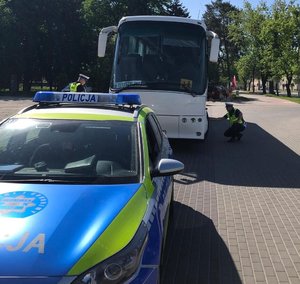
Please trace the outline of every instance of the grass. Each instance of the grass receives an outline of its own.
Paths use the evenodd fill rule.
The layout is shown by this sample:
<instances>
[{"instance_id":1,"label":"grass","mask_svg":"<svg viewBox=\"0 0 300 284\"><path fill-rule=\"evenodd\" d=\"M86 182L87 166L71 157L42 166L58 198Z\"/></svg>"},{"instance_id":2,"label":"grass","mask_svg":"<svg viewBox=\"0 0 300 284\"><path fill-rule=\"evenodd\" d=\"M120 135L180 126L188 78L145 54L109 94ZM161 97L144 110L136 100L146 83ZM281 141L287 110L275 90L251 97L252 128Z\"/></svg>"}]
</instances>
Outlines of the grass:
<instances>
[{"instance_id":1,"label":"grass","mask_svg":"<svg viewBox=\"0 0 300 284\"><path fill-rule=\"evenodd\" d=\"M20 90L17 92L13 94L7 89L0 89L0 96L4 96L21 97L33 97L37 91L48 91L49 89L49 88L44 86L43 88L38 87L34 86L33 85L30 92L26 92L22 90ZM53 90L54 92L54 89Z\"/></svg>"},{"instance_id":2,"label":"grass","mask_svg":"<svg viewBox=\"0 0 300 284\"><path fill-rule=\"evenodd\" d=\"M290 101L296 103L300 104L300 96L299 98L295 92L294 92L291 97L289 97L285 94L286 95L281 95L277 96L276 94L271 94L269 93L264 95L267 96L282 99ZM240 91L240 96L235 96L235 94L233 94L232 98L238 100L243 94L245 95L250 94L263 95L262 92L255 92L255 93L247 91Z\"/></svg>"},{"instance_id":3,"label":"grass","mask_svg":"<svg viewBox=\"0 0 300 284\"><path fill-rule=\"evenodd\" d=\"M279 95L279 96L271 94L266 94L266 96L274 97L290 101L296 103L300 104L300 97L296 97L296 96L289 97L285 95L286 96Z\"/></svg>"},{"instance_id":4,"label":"grass","mask_svg":"<svg viewBox=\"0 0 300 284\"><path fill-rule=\"evenodd\" d=\"M36 92L30 92L18 91L17 93L13 94L11 92L7 91L0 91L0 97L3 96L19 97L33 97Z\"/></svg>"}]
</instances>

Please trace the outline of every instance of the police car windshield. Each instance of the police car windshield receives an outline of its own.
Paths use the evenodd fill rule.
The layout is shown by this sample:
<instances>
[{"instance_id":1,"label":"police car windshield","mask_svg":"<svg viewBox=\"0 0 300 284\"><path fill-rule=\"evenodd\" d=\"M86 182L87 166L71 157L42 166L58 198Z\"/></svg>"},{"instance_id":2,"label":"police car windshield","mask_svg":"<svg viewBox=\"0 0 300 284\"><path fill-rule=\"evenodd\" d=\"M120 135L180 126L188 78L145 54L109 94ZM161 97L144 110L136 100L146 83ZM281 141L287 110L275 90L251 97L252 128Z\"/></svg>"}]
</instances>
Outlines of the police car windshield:
<instances>
[{"instance_id":1,"label":"police car windshield","mask_svg":"<svg viewBox=\"0 0 300 284\"><path fill-rule=\"evenodd\" d=\"M159 88L163 90L173 90L180 91L193 90L192 92L196 94L204 94L206 86L207 77L206 72L207 65L206 60L206 34L203 28L199 25L180 23L148 21L142 21L137 24L132 21L124 22L119 28L111 83L111 89L116 90L130 86L146 86L150 89L157 87L153 82L169 82L160 84ZM152 82L152 85L148 83Z\"/></svg>"},{"instance_id":2,"label":"police car windshield","mask_svg":"<svg viewBox=\"0 0 300 284\"><path fill-rule=\"evenodd\" d=\"M136 123L125 121L95 121L53 120L23 119L10 119L0 126L0 179L15 182L28 180L42 182L56 182L73 183L80 182L105 184L110 183L128 183L139 182L139 160L137 132L137 127Z\"/></svg>"}]
</instances>

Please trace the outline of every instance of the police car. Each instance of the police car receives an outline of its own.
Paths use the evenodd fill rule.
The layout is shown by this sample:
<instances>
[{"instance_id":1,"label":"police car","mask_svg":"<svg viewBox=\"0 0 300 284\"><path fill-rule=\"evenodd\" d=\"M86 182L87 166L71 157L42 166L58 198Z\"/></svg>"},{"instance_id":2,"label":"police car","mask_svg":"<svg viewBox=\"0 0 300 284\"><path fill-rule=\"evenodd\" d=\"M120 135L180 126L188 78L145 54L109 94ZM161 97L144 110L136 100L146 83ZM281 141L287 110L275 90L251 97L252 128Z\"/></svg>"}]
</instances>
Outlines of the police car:
<instances>
[{"instance_id":1,"label":"police car","mask_svg":"<svg viewBox=\"0 0 300 284\"><path fill-rule=\"evenodd\" d=\"M36 103L0 123L0 284L69 283L159 283L160 265L173 195L173 175L183 170L183 164L172 158L172 150L153 112L149 107L141 105L139 96L134 94L66 93L60 92L37 92L33 100Z\"/></svg>"}]
</instances>

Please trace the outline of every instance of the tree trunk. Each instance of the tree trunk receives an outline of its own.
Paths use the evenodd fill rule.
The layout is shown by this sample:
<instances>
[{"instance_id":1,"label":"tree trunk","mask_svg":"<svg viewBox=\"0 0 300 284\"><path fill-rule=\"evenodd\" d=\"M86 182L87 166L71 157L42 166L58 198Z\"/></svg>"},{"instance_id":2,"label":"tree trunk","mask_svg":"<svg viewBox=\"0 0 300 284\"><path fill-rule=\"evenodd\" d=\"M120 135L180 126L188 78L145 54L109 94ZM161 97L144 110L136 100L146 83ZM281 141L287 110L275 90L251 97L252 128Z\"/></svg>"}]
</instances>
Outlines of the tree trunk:
<instances>
[{"instance_id":1,"label":"tree trunk","mask_svg":"<svg viewBox=\"0 0 300 284\"><path fill-rule=\"evenodd\" d=\"M243 88L246 92L247 90L247 80L243 80Z\"/></svg>"},{"instance_id":2,"label":"tree trunk","mask_svg":"<svg viewBox=\"0 0 300 284\"><path fill-rule=\"evenodd\" d=\"M292 81L292 77L291 76L287 76L287 81L286 85L287 95L289 97L291 97L291 90L290 86Z\"/></svg>"},{"instance_id":3,"label":"tree trunk","mask_svg":"<svg viewBox=\"0 0 300 284\"><path fill-rule=\"evenodd\" d=\"M275 94L274 88L274 84L273 80L270 80L269 83L269 93L271 94Z\"/></svg>"},{"instance_id":4,"label":"tree trunk","mask_svg":"<svg viewBox=\"0 0 300 284\"><path fill-rule=\"evenodd\" d=\"M23 83L23 90L24 92L28 92L28 94L31 90L31 88L32 82L27 80L24 80Z\"/></svg>"},{"instance_id":5,"label":"tree trunk","mask_svg":"<svg viewBox=\"0 0 300 284\"><path fill-rule=\"evenodd\" d=\"M276 91L276 95L279 96L279 85L278 81L276 81L275 86Z\"/></svg>"},{"instance_id":6,"label":"tree trunk","mask_svg":"<svg viewBox=\"0 0 300 284\"><path fill-rule=\"evenodd\" d=\"M266 76L262 74L261 73L262 84L263 94L266 94L266 90L267 76Z\"/></svg>"},{"instance_id":7,"label":"tree trunk","mask_svg":"<svg viewBox=\"0 0 300 284\"><path fill-rule=\"evenodd\" d=\"M248 84L248 87L247 89L250 93L251 87L252 80L250 80Z\"/></svg>"},{"instance_id":8,"label":"tree trunk","mask_svg":"<svg viewBox=\"0 0 300 284\"><path fill-rule=\"evenodd\" d=\"M291 97L291 93L290 84L286 84L287 96L290 97Z\"/></svg>"},{"instance_id":9,"label":"tree trunk","mask_svg":"<svg viewBox=\"0 0 300 284\"><path fill-rule=\"evenodd\" d=\"M253 80L252 89L253 94L255 91L255 70L253 67L252 74L252 82Z\"/></svg>"},{"instance_id":10,"label":"tree trunk","mask_svg":"<svg viewBox=\"0 0 300 284\"><path fill-rule=\"evenodd\" d=\"M10 91L11 95L16 95L19 89L18 78L16 74L12 74L11 76L10 85Z\"/></svg>"}]
</instances>

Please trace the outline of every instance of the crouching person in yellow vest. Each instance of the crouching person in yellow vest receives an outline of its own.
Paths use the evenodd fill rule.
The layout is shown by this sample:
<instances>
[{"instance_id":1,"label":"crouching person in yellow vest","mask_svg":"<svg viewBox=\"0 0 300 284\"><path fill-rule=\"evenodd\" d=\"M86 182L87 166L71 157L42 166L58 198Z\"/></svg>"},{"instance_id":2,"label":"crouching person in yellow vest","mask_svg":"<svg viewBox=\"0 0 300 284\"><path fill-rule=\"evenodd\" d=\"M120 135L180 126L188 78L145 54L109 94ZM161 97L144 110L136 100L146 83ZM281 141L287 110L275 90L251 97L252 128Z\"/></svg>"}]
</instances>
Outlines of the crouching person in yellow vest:
<instances>
[{"instance_id":1,"label":"crouching person in yellow vest","mask_svg":"<svg viewBox=\"0 0 300 284\"><path fill-rule=\"evenodd\" d=\"M225 105L227 112L223 117L229 120L229 128L224 132L224 136L226 137L230 137L231 138L227 141L230 142L234 142L235 140L239 140L238 141L242 138L243 134L241 132L245 130L246 126L246 124L244 120L242 112L238 109L233 108L233 103L229 102L226 102Z\"/></svg>"},{"instance_id":2,"label":"crouching person in yellow vest","mask_svg":"<svg viewBox=\"0 0 300 284\"><path fill-rule=\"evenodd\" d=\"M85 86L87 81L91 78L83 74L79 74L78 80L75 82L70 83L69 88L70 88L70 92L86 92L86 86Z\"/></svg>"}]
</instances>

